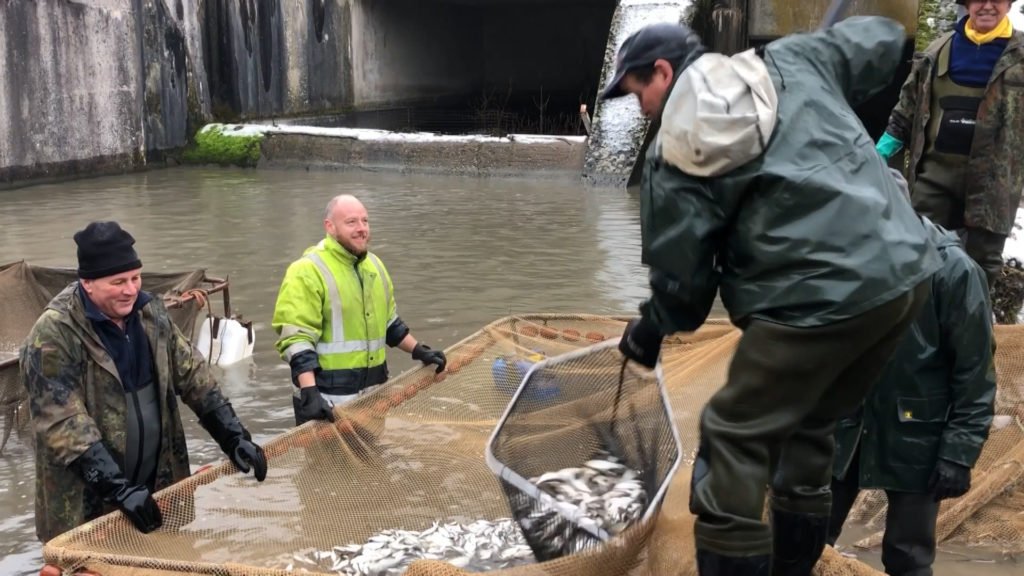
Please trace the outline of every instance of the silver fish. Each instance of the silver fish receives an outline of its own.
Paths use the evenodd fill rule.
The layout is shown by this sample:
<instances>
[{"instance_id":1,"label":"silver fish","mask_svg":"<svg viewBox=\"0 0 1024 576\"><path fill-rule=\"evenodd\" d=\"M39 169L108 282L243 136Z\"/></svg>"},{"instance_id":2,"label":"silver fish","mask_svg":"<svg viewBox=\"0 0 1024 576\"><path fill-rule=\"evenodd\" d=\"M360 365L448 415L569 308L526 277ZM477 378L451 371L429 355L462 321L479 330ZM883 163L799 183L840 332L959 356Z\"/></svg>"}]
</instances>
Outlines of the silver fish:
<instances>
[{"instance_id":1,"label":"silver fish","mask_svg":"<svg viewBox=\"0 0 1024 576\"><path fill-rule=\"evenodd\" d=\"M579 529L585 528L592 532L602 529L613 536L628 527L642 515L647 506L648 495L641 481L639 471L631 469L620 459L605 452L577 467L555 470L530 478L530 482L559 501L577 508L582 518L574 525L555 511L538 503L534 511L520 522L536 545L542 546L548 556L561 556L584 548L596 540Z\"/></svg>"},{"instance_id":2,"label":"silver fish","mask_svg":"<svg viewBox=\"0 0 1024 576\"><path fill-rule=\"evenodd\" d=\"M422 531L396 530L385 530L368 538L364 544L349 544L322 551L313 549L304 551L284 559L288 563L285 570L301 570L300 564L346 576L396 576L404 572L413 561L423 559L443 560L457 567L475 571L486 571L506 568L536 562L533 553L513 520L506 518L493 521L478 520L468 524L434 522L430 527Z\"/></svg>"}]
</instances>

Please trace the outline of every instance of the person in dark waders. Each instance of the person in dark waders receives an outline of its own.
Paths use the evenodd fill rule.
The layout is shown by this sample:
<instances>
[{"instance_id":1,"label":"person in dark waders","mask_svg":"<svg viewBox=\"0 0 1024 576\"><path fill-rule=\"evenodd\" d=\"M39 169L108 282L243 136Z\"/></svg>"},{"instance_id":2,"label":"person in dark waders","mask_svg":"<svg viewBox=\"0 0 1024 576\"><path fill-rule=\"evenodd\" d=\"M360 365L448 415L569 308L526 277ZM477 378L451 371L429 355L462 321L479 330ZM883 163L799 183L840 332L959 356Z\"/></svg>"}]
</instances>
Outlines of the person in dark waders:
<instances>
[{"instance_id":1,"label":"person in dark waders","mask_svg":"<svg viewBox=\"0 0 1024 576\"><path fill-rule=\"evenodd\" d=\"M628 323L619 347L627 357L652 368L657 363L663 335L700 328L718 292L733 321L743 332L725 384L708 402L701 419L701 440L693 472L690 507L694 514L698 572L702 575L809 575L824 549L831 503L830 485L836 420L857 408L928 296L930 278L941 266L939 255L852 108L887 86L901 58L906 32L896 21L879 17L853 17L821 32L793 35L732 57L707 52L698 37L685 26L662 24L647 26L626 40L618 54L616 73L601 97L635 94L646 116L662 115L659 131L648 152L641 187L642 260L650 269L651 297L639 307L641 316ZM761 521L768 485L772 489L770 526Z\"/></svg>"},{"instance_id":2,"label":"person in dark waders","mask_svg":"<svg viewBox=\"0 0 1024 576\"><path fill-rule=\"evenodd\" d=\"M832 489L833 501L827 543L834 545L860 489L885 489L889 505L883 541L882 560L886 573L895 576L931 576L936 546L936 523L941 500L960 497L970 489L972 470L986 441L994 412L996 378L992 352L993 335L988 288L984 270L971 259L956 235L922 218L942 257L943 266L932 278L930 302L924 306L861 408L838 421ZM894 171L897 179L906 185L900 174Z\"/></svg>"},{"instance_id":3,"label":"person in dark waders","mask_svg":"<svg viewBox=\"0 0 1024 576\"><path fill-rule=\"evenodd\" d=\"M887 159L906 149L906 173L916 211L946 229L956 231L964 238L965 251L984 268L991 289L1003 268L1002 251L1013 226L1024 187L1024 106L1024 32L1014 29L1010 19L1011 0L957 0L968 12L953 28L914 56L913 64L877 149Z\"/></svg>"}]
</instances>

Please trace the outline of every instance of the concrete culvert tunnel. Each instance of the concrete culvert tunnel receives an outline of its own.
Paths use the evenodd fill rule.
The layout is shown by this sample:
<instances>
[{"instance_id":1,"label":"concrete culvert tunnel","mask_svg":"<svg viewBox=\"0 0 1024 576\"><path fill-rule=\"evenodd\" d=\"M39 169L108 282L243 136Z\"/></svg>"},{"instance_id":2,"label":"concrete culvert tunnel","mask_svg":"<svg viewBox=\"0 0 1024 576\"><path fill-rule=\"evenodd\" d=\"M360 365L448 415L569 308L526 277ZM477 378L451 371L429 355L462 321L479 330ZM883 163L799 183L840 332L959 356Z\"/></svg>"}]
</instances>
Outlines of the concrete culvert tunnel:
<instances>
[{"instance_id":1,"label":"concrete culvert tunnel","mask_svg":"<svg viewBox=\"0 0 1024 576\"><path fill-rule=\"evenodd\" d=\"M581 103L592 113L595 107L606 45L617 0L362 0L351 2L351 109L315 121L322 125L406 131L428 131L446 134L491 134L526 133L560 135L585 135L580 113Z\"/></svg>"}]
</instances>

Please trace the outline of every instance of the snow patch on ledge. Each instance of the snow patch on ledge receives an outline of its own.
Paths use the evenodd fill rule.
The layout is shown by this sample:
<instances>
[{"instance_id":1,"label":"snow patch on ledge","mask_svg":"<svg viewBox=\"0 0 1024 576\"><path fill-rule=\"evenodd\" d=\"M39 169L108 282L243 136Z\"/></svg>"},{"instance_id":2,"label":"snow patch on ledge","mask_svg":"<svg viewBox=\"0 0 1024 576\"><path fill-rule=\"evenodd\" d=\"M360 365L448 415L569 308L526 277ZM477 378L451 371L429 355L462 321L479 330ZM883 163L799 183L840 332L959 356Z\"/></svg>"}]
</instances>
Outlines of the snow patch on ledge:
<instances>
[{"instance_id":1,"label":"snow patch on ledge","mask_svg":"<svg viewBox=\"0 0 1024 576\"><path fill-rule=\"evenodd\" d=\"M1015 222L1004 246L1003 255L1003 259L1015 258L1024 265L1024 209L1018 208L1016 213Z\"/></svg>"},{"instance_id":2,"label":"snow patch on ledge","mask_svg":"<svg viewBox=\"0 0 1024 576\"><path fill-rule=\"evenodd\" d=\"M530 134L510 134L505 137L498 137L478 135L443 135L427 132L405 133L371 129L339 128L293 125L243 124L214 124L203 126L202 132L219 127L225 136L253 136L271 134L292 134L346 138L367 141L406 143L428 143L432 142L445 143L517 143L526 144L575 143L585 143L587 136L554 136Z\"/></svg>"}]
</instances>

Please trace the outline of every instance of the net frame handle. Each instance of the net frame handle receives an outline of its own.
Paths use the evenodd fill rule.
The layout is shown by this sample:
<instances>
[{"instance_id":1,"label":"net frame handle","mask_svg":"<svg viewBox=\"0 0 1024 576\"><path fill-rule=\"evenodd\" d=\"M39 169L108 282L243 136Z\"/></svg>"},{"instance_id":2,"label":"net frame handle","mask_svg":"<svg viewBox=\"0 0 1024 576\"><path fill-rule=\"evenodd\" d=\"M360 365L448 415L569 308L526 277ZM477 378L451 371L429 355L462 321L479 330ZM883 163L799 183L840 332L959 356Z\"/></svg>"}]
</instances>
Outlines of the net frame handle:
<instances>
[{"instance_id":1,"label":"net frame handle","mask_svg":"<svg viewBox=\"0 0 1024 576\"><path fill-rule=\"evenodd\" d=\"M591 534L602 541L608 541L612 536L603 529L579 520L590 519L581 513L580 509L557 500L524 477L507 466L495 456L493 449L499 433L517 404L534 372L545 369L553 364L561 364L618 346L621 336L556 356L546 358L532 365L527 371L494 428L485 446L484 458L489 468L500 478L541 503L550 507L575 525ZM664 383L664 374L660 357L654 369L659 394L669 415L669 425L676 448L676 455L664 479L649 502L644 513L638 521L642 523L648 521L659 507L682 461L682 443Z\"/></svg>"}]
</instances>

